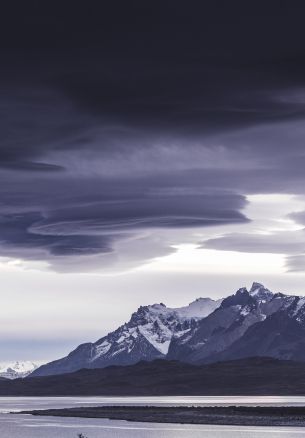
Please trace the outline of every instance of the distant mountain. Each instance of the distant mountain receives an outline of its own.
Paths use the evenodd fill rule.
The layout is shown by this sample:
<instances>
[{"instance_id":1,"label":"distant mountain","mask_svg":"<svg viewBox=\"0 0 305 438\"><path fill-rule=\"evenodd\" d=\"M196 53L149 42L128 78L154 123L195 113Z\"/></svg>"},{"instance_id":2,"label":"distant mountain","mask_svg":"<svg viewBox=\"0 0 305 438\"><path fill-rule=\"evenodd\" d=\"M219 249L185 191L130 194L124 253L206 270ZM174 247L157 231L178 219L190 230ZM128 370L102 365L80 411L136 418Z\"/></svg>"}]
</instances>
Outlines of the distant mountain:
<instances>
[{"instance_id":1,"label":"distant mountain","mask_svg":"<svg viewBox=\"0 0 305 438\"><path fill-rule=\"evenodd\" d=\"M4 366L0 366L0 377L10 379L22 378L27 376L33 372L34 370L38 368L38 366L30 361L26 361L22 362L17 361L10 364L8 364Z\"/></svg>"},{"instance_id":2,"label":"distant mountain","mask_svg":"<svg viewBox=\"0 0 305 438\"><path fill-rule=\"evenodd\" d=\"M210 314L221 304L221 300L216 301L208 298L200 298L185 307L179 308L168 308L163 303L146 306L141 306L131 317L130 321L97 341L80 345L66 357L42 366L31 375L37 376L72 372L82 368L97 368L112 365L129 365L144 360L149 361L160 358L166 358L168 350L173 338L178 338L194 332L198 326L200 320Z\"/></svg>"},{"instance_id":3,"label":"distant mountain","mask_svg":"<svg viewBox=\"0 0 305 438\"><path fill-rule=\"evenodd\" d=\"M67 373L83 368L100 368L112 365L129 365L143 360L150 361L157 359L177 360L197 364L231 360L249 357L261 356L301 361L305 361L305 298L272 292L259 283L254 283L249 291L244 287L225 299L217 301L201 298L186 307L178 309L167 308L164 304L156 304L139 308L132 316L130 321L96 342L81 345L66 357L42 366L33 372L33 376Z\"/></svg>"},{"instance_id":4,"label":"distant mountain","mask_svg":"<svg viewBox=\"0 0 305 438\"><path fill-rule=\"evenodd\" d=\"M305 362L282 361L270 358L248 358L234 361L202 365L187 364L176 361L158 360L150 362L140 362L136 364L127 366L112 366L101 369L85 369L69 374L38 377L29 377L25 379L7 380L0 380L0 396L74 396L88 395L95 396L100 395L113 396L185 395L305 395Z\"/></svg>"}]
</instances>

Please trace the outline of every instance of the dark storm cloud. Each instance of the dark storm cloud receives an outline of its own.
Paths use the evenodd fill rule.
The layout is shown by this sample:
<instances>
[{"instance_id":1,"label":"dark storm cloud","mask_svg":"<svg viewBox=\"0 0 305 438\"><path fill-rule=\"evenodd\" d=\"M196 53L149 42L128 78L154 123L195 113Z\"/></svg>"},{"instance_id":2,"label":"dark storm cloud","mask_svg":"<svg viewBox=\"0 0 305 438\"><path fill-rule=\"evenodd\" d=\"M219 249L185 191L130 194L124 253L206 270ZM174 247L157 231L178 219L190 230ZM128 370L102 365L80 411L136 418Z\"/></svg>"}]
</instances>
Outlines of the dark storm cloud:
<instances>
[{"instance_id":1,"label":"dark storm cloud","mask_svg":"<svg viewBox=\"0 0 305 438\"><path fill-rule=\"evenodd\" d=\"M112 260L120 242L130 241L130 255L136 240L143 242L143 229L150 233L142 252L142 260L172 251L169 242L155 241L156 230L247 223L243 211L248 193L303 193L304 173L305 64L303 15L304 5L300 2L257 2L250 7L243 2L214 2L208 5L201 2L114 2L106 4L53 8L20 5L18 13L8 5L2 13L0 31L1 60L0 83L1 98L0 109L0 255L45 260L56 266L58 258L71 269L75 260L84 256L100 256ZM243 243L235 239L231 246L240 247ZM249 236L249 248L255 249ZM257 245L268 251L263 242Z\"/></svg>"},{"instance_id":2,"label":"dark storm cloud","mask_svg":"<svg viewBox=\"0 0 305 438\"><path fill-rule=\"evenodd\" d=\"M17 161L17 160L12 162L3 160L0 164L0 167L6 169L18 170L43 172L45 171L49 172L56 171L60 171L64 169L62 166L52 164L48 163L30 162L22 161Z\"/></svg>"},{"instance_id":3,"label":"dark storm cloud","mask_svg":"<svg viewBox=\"0 0 305 438\"><path fill-rule=\"evenodd\" d=\"M202 226L246 222L246 218L237 210L245 203L243 198L235 195L208 195L152 196L147 195L133 199L123 199L110 202L97 202L93 204L67 208L60 211L51 211L45 220L36 222L31 228L29 232L45 235L77 235L84 231L90 234L99 234L146 228L168 228Z\"/></svg>"},{"instance_id":4,"label":"dark storm cloud","mask_svg":"<svg viewBox=\"0 0 305 438\"><path fill-rule=\"evenodd\" d=\"M248 220L240 212L246 202L242 196L230 193L186 193L175 190L162 192L152 190L152 181L127 178L113 181L102 178L83 178L71 181L62 173L55 179L49 175L41 176L39 185L35 186L35 176L26 174L19 178L19 183L13 182L10 187L0 187L1 204L0 229L0 255L35 260L46 260L59 270L55 256L69 257L75 260L78 257L101 255L103 264L107 265L114 257L113 253L116 242L129 239L132 246L142 239L140 231L146 229L185 228L235 223L243 223ZM151 242L143 241L143 247L139 256L142 262L153 256L172 252L170 247L165 251L164 242L157 243L152 237ZM72 265L68 268L73 270L73 261L60 260L60 265ZM6 172L5 181L16 175ZM144 248L147 244L152 247L149 251Z\"/></svg>"},{"instance_id":5,"label":"dark storm cloud","mask_svg":"<svg viewBox=\"0 0 305 438\"><path fill-rule=\"evenodd\" d=\"M96 254L110 251L110 240L109 236L100 236L95 238L85 235L70 236L66 235L59 238L56 234L52 235L45 235L29 232L29 227L34 223L41 220L41 214L33 212L24 214L6 215L0 217L1 249L6 255L16 255L18 258L18 252L27 258L36 258L35 253L36 249L40 258L43 251L51 255L64 255L62 256L73 255Z\"/></svg>"}]
</instances>

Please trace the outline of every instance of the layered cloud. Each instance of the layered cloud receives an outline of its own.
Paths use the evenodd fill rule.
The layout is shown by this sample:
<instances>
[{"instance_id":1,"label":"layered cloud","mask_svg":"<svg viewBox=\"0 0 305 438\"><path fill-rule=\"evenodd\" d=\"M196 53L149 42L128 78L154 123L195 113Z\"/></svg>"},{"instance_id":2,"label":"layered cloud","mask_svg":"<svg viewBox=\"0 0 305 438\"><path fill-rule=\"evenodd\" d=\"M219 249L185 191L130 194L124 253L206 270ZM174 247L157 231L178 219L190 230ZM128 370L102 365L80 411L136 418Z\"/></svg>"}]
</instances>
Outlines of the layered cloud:
<instances>
[{"instance_id":1,"label":"layered cloud","mask_svg":"<svg viewBox=\"0 0 305 438\"><path fill-rule=\"evenodd\" d=\"M119 14L110 4L99 16L89 10L89 21L75 5L73 24L70 19L70 10L62 8L60 16L37 9L34 15L27 10L17 16L19 39L4 25L0 32L10 36L9 45L2 50L0 121L0 256L43 261L60 270L102 269L109 266L136 266L154 257L171 253L175 245L193 238L193 232L216 226L236 226L236 231L219 239L210 239L205 245L222 250L233 248L238 251L284 253L292 265L301 265L294 257L303 257L302 239L290 239L286 234L254 237L251 232L240 234L237 227L248 224L250 219L245 212L248 194L304 194L305 68L301 40L293 31L283 37L282 26L289 20L298 20L302 15L283 8L273 24L274 37L270 37L270 19L274 10L266 6L254 15L241 5L238 20L225 4L220 15L218 7L210 6L203 15L188 11L179 2L172 8L163 4L161 16L154 8L142 5L122 6ZM255 42L252 30L259 27L260 31ZM56 29L55 34L50 38L50 29ZM219 34L227 35L226 41Z\"/></svg>"}]
</instances>

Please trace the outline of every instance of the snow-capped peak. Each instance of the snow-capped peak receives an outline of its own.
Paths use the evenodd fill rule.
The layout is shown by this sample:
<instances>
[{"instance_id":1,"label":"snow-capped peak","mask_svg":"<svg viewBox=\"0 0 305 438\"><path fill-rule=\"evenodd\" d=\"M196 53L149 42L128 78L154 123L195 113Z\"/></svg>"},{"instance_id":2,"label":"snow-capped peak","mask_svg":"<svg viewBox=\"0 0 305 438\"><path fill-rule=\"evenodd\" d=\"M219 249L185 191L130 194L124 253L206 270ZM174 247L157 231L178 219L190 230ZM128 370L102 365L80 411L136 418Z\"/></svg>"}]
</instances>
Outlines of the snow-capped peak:
<instances>
[{"instance_id":1,"label":"snow-capped peak","mask_svg":"<svg viewBox=\"0 0 305 438\"><path fill-rule=\"evenodd\" d=\"M15 361L17 362L10 363L0 366L0 377L4 377L6 378L13 379L23 377L25 377L33 372L39 366L34 363L30 361Z\"/></svg>"},{"instance_id":2,"label":"snow-capped peak","mask_svg":"<svg viewBox=\"0 0 305 438\"><path fill-rule=\"evenodd\" d=\"M175 314L174 316L180 320L191 319L199 319L203 318L207 316L220 306L223 299L215 300L208 298L198 298L187 306L176 308L166 307L163 303L150 305L146 307L150 312L154 314L167 315Z\"/></svg>"},{"instance_id":3,"label":"snow-capped peak","mask_svg":"<svg viewBox=\"0 0 305 438\"><path fill-rule=\"evenodd\" d=\"M207 316L219 307L223 299L215 300L208 298L198 298L187 306L179 308L174 309L178 314L182 318L188 318L199 319L203 318Z\"/></svg>"}]
</instances>

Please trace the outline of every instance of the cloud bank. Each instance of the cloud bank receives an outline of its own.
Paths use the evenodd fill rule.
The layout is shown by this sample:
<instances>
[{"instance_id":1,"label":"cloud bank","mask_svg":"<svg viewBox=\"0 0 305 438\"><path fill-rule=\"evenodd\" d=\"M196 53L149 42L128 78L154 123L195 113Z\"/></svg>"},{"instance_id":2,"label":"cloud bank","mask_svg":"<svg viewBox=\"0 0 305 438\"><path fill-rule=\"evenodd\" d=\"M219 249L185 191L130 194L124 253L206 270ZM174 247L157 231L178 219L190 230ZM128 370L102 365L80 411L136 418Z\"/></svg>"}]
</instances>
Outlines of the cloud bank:
<instances>
[{"instance_id":1,"label":"cloud bank","mask_svg":"<svg viewBox=\"0 0 305 438\"><path fill-rule=\"evenodd\" d=\"M1 103L0 108L0 256L30 260L40 260L59 270L83 270L136 265L174 250L170 232L179 229L182 241L195 229L217 226L248 224L249 220L244 213L248 194L269 193L304 195L305 135L305 64L301 31L296 24L302 18L303 6L288 7L276 5L278 12L275 17L271 3L250 12L238 1L238 17L226 4L186 9L182 3L176 1L173 9L167 1L159 15L157 3L154 7L135 2L127 7L121 2L119 10L108 4L100 15L90 7L85 14L75 4L72 21L67 8L45 12L39 8L34 13L28 7L16 17L11 10L7 11L7 24L3 26L2 68L0 74ZM233 248L238 251L285 253L291 270L303 265L303 239L290 239L288 235L257 236L237 232L219 239L210 239L204 245L223 250ZM290 28L290 32L283 34L283 26ZM302 223L303 215L294 218ZM12 16L15 24L9 25ZM273 31L270 35L270 19Z\"/></svg>"}]
</instances>

